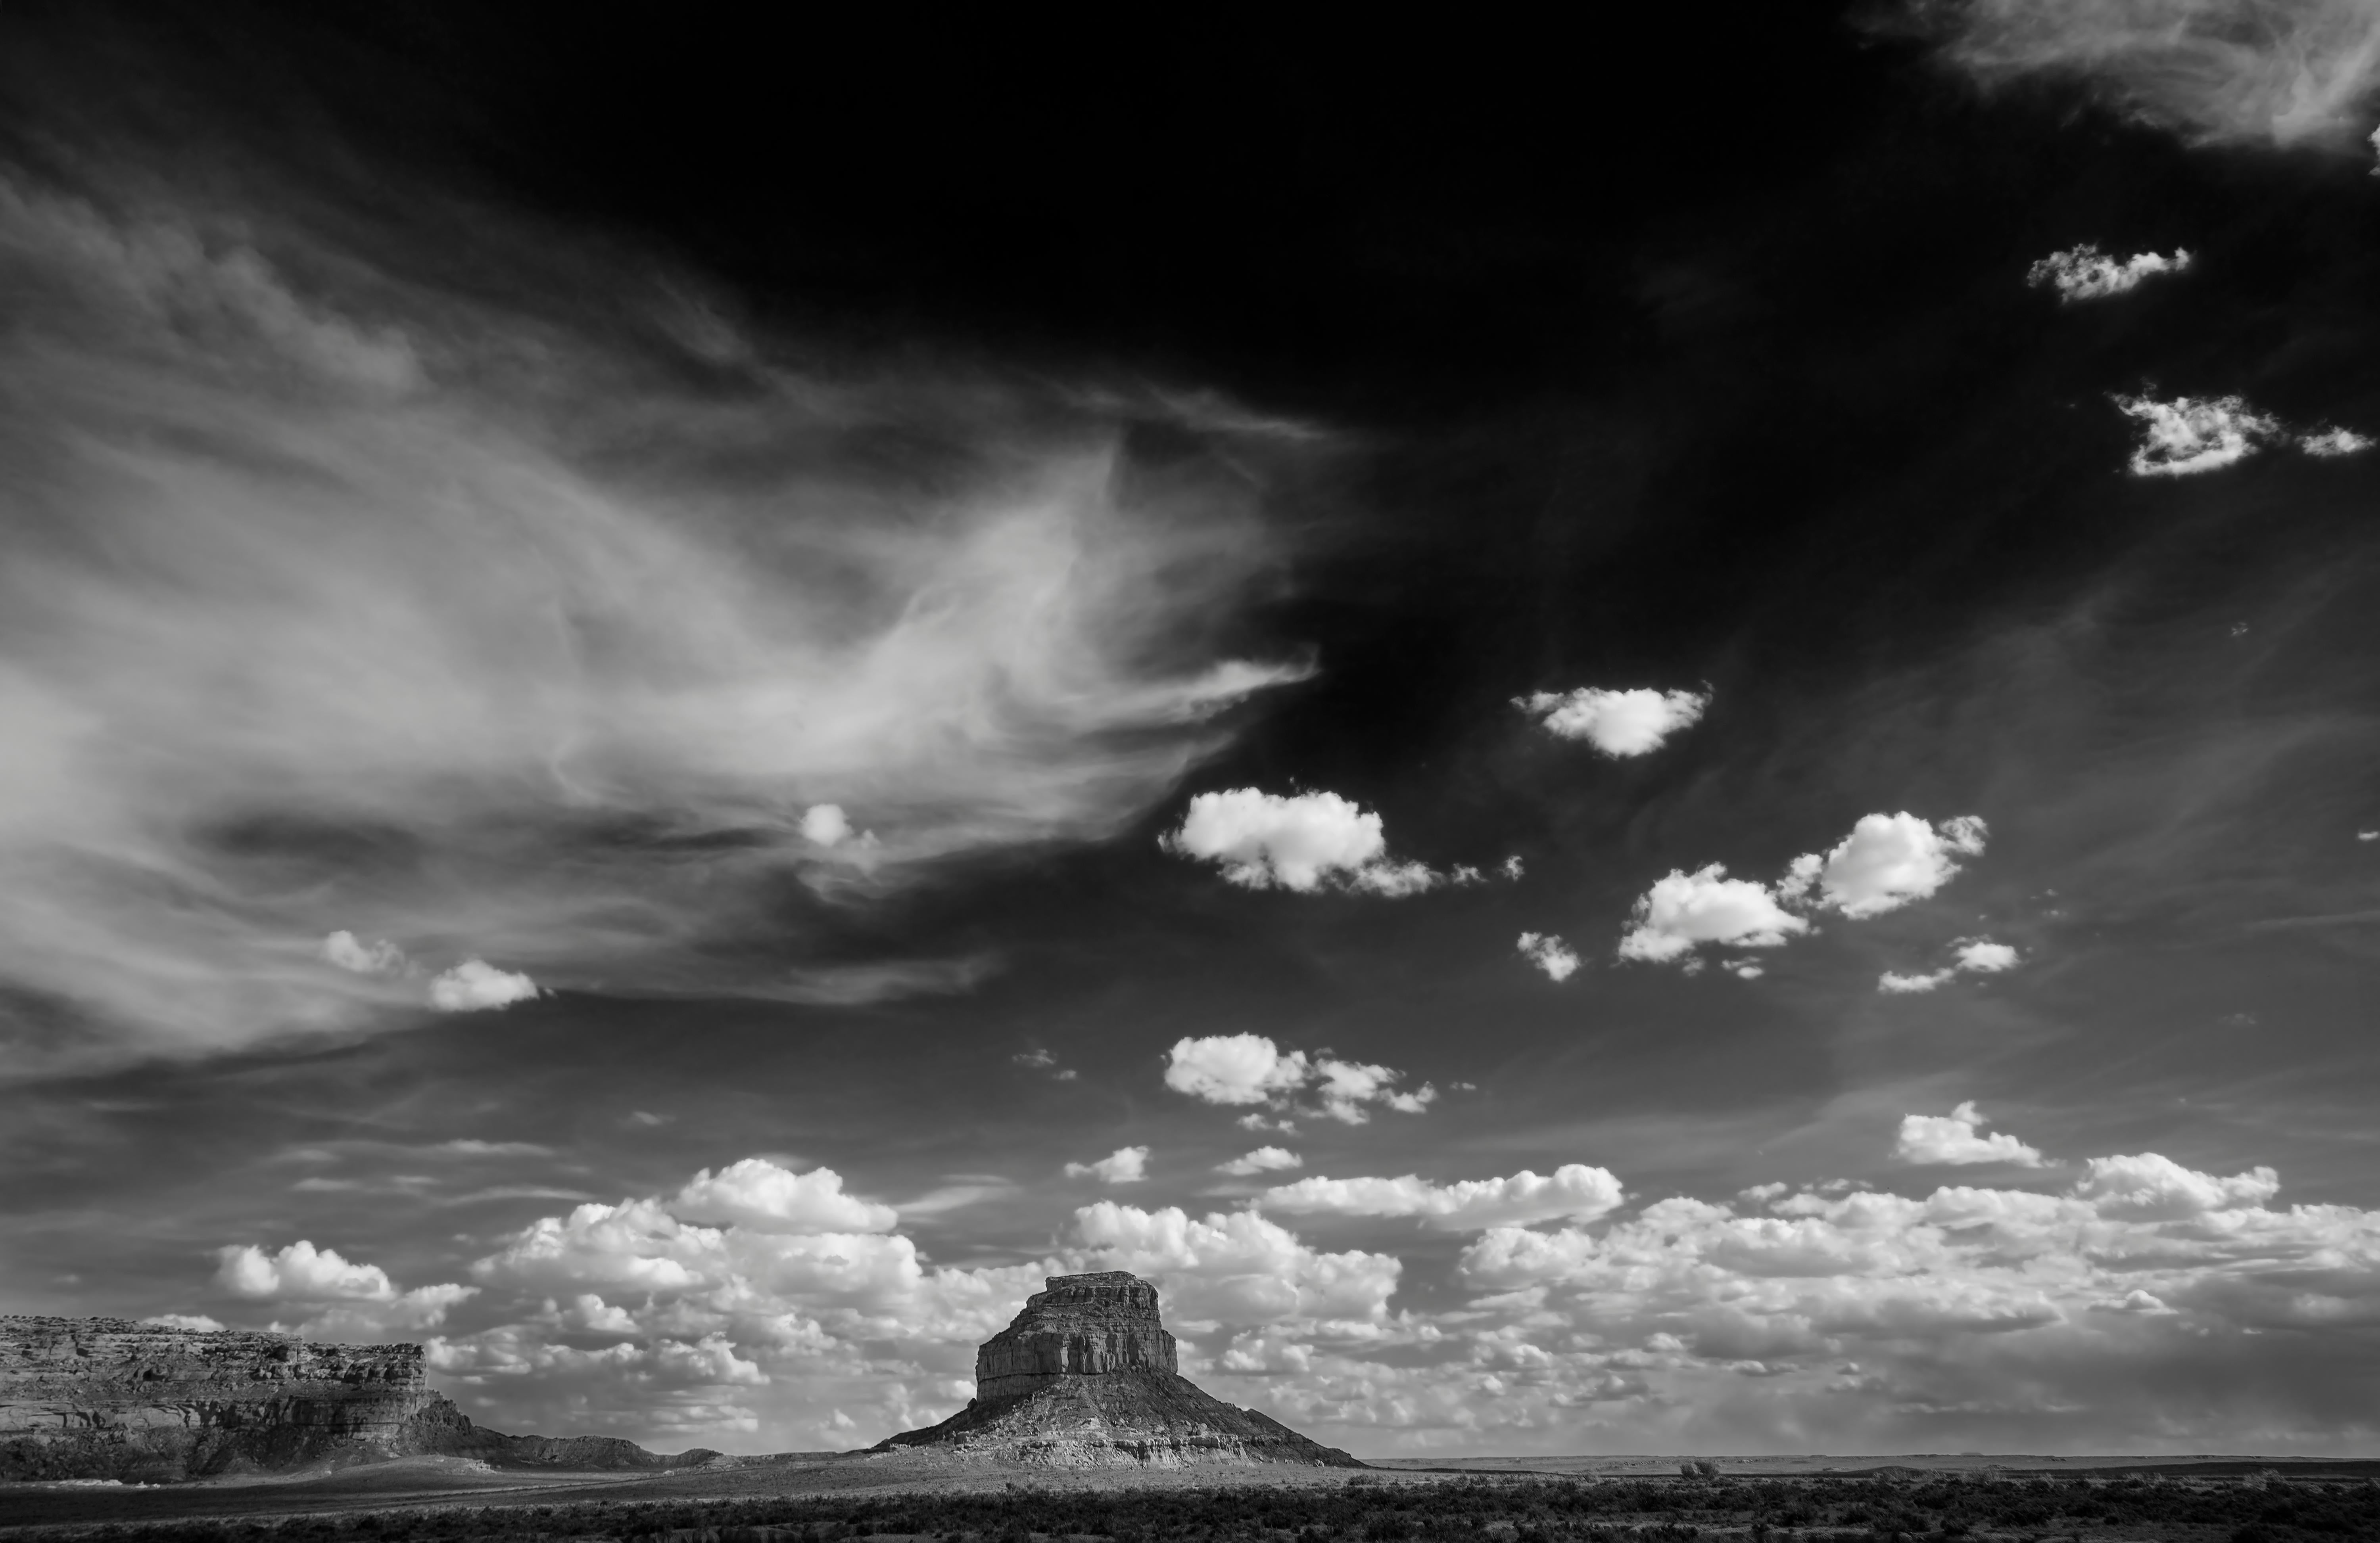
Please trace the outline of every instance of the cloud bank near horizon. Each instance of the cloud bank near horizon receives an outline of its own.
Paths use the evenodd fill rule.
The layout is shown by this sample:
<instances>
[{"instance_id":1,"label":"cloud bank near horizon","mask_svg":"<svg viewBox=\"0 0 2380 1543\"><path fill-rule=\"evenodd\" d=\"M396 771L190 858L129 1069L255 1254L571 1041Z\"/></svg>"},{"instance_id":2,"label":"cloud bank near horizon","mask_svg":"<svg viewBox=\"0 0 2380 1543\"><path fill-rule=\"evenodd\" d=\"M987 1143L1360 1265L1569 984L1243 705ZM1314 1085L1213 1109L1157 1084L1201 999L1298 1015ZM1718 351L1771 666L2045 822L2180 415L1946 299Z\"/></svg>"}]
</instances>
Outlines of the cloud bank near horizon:
<instances>
[{"instance_id":1,"label":"cloud bank near horizon","mask_svg":"<svg viewBox=\"0 0 2380 1543\"><path fill-rule=\"evenodd\" d=\"M2332 1401L2364 1368L2354 1330L2380 1299L2380 1214L2339 1204L2276 1206L2280 1181L2269 1166L2222 1175L2145 1151L2062 1164L1985 1123L1972 1103L1901 1120L1892 1155L1900 1163L2002 1166L2017 1182L1906 1195L1852 1185L1762 1184L1730 1202L1627 1196L1617 1175L1585 1163L1489 1178L1314 1177L1273 1187L1245 1209L1196 1215L1175 1204L1080 1204L1046 1258L959 1268L931 1264L887 1208L849 1194L840 1175L753 1158L697 1174L674 1194L580 1205L498 1236L460 1279L403 1288L383 1268L305 1241L224 1247L206 1318L254 1318L319 1339L427 1333L437 1377L480 1414L528 1429L579 1428L746 1449L856 1444L941 1417L969 1397L972 1354L1050 1273L1123 1268L1156 1282L1190 1375L1334 1441L1378 1452L1518 1439L1558 1426L1594 1450L1642 1450L1649 1432L1686 1449L1798 1450L1854 1446L1891 1411L1925 1406L1925 1425L1974 1445L2022 1427L2043 1450L2183 1450L2218 1431L2290 1450L2340 1441ZM1401 1298L1415 1224L1463 1237L1443 1304ZM1369 1230L1323 1248L1269 1217L1275 1211ZM1238 1172L1293 1166L1292 1154L1262 1148Z\"/></svg>"}]
</instances>

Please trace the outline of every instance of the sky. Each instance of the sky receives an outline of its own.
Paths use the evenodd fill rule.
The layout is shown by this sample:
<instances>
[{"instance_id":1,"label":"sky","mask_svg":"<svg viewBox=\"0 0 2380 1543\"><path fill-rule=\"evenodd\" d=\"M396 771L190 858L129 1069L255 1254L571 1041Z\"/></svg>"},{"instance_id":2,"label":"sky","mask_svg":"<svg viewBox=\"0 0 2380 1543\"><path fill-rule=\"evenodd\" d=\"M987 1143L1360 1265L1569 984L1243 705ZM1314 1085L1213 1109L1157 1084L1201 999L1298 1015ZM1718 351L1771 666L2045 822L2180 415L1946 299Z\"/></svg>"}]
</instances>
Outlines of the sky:
<instances>
[{"instance_id":1,"label":"sky","mask_svg":"<svg viewBox=\"0 0 2380 1543\"><path fill-rule=\"evenodd\" d=\"M2368 1452L2380 1426L2380 11L2348 0L2020 0L1698 9L1553 32L844 22L800 30L701 5L564 30L460 6L241 4L7 6L0 34L0 1301L9 1309L424 1343L435 1384L486 1426L750 1453L856 1447L949 1416L971 1396L973 1353L1050 1273L1123 1268L1155 1281L1193 1380L1354 1453Z\"/></svg>"}]
</instances>

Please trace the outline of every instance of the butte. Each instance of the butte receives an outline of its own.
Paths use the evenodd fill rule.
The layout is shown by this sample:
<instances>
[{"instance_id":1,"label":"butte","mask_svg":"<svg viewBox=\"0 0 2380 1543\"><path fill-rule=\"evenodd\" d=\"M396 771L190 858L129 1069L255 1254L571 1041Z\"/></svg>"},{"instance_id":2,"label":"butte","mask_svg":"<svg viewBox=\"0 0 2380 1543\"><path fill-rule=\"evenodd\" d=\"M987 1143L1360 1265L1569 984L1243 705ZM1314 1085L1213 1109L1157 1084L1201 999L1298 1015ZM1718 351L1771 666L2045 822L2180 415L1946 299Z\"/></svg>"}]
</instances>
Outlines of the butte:
<instances>
[{"instance_id":1,"label":"butte","mask_svg":"<svg viewBox=\"0 0 2380 1543\"><path fill-rule=\"evenodd\" d=\"M1175 1338L1161 1326L1156 1287L1125 1272L1049 1277L1044 1290L1032 1296L1010 1326L979 1347L977 1361L977 1395L965 1409L936 1426L892 1436L873 1451L936 1450L959 1458L1050 1467L1177 1467L1257 1465L1359 1468L1366 1465L1344 1452L1321 1445L1262 1414L1221 1402L1178 1373Z\"/></svg>"}]
</instances>

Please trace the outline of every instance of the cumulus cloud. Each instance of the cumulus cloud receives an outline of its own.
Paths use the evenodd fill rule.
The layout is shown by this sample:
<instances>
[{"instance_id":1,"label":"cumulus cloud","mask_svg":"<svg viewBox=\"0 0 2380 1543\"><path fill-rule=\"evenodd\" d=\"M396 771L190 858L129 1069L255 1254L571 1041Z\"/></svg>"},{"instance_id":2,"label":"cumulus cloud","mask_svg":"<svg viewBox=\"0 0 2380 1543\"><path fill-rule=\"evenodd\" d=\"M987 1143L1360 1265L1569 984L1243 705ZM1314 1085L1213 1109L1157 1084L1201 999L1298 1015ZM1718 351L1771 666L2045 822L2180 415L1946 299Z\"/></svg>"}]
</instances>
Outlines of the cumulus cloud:
<instances>
[{"instance_id":1,"label":"cumulus cloud","mask_svg":"<svg viewBox=\"0 0 2380 1543\"><path fill-rule=\"evenodd\" d=\"M669 1209L684 1220L740 1226L761 1233L840 1233L888 1231L897 1224L898 1212L890 1206L866 1201L844 1193L842 1177L833 1169L821 1167L797 1173L763 1158L747 1158L716 1172L704 1168L677 1193Z\"/></svg>"},{"instance_id":2,"label":"cumulus cloud","mask_svg":"<svg viewBox=\"0 0 2380 1543\"><path fill-rule=\"evenodd\" d=\"M1164 1080L1168 1087L1213 1103L1244 1104L1263 1103L1303 1087L1313 1070L1304 1051L1281 1052L1270 1038L1249 1033L1231 1035L1182 1038L1170 1049Z\"/></svg>"},{"instance_id":3,"label":"cumulus cloud","mask_svg":"<svg viewBox=\"0 0 2380 1543\"><path fill-rule=\"evenodd\" d=\"M386 1272L376 1265L352 1264L333 1249L318 1249L310 1241L299 1240L271 1255L253 1244L219 1249L218 1284L237 1296L255 1298L286 1296L302 1299L345 1298L385 1302L396 1294Z\"/></svg>"},{"instance_id":4,"label":"cumulus cloud","mask_svg":"<svg viewBox=\"0 0 2380 1543\"><path fill-rule=\"evenodd\" d=\"M1691 874L1675 870L1653 885L1635 903L1633 924L1619 943L1619 958L1658 963L1683 960L1700 945L1710 943L1746 947L1774 947L1810 929L1810 921L1785 909L1786 893L1755 881L1729 878L1723 864L1713 863Z\"/></svg>"},{"instance_id":5,"label":"cumulus cloud","mask_svg":"<svg viewBox=\"0 0 2380 1543\"><path fill-rule=\"evenodd\" d=\"M0 824L0 981L35 1011L0 1023L20 1070L223 1050L288 1035L347 1035L412 1020L423 1002L384 970L322 969L334 927L358 940L332 962L373 962L376 937L425 956L496 959L548 986L853 1001L963 987L984 965L932 958L803 966L805 934L764 898L794 880L854 902L933 879L952 859L1027 844L1099 839L1129 826L1230 737L1216 715L1311 668L1223 655L1221 623L1280 560L1264 526L1265 488L1307 442L1179 416L1157 397L899 371L806 378L785 340L707 322L704 385L688 385L686 328L657 325L653 264L574 255L567 283L552 271L553 239L418 189L399 227L320 187L306 200L275 197L268 167L237 177L61 184L14 171L0 187L0 258L27 321L0 339L0 387L16 404L0 478L9 562L0 579L0 734L10 746ZM460 222L476 232L468 285L415 233ZM1192 452L1144 464L1129 431L1147 420L1180 427ZM1392 863L1360 874L1384 892L1417 881ZM874 449L892 424L916 450L894 459ZM862 796L873 843L844 815ZM238 187L239 208L188 202Z\"/></svg>"},{"instance_id":6,"label":"cumulus cloud","mask_svg":"<svg viewBox=\"0 0 2380 1543\"><path fill-rule=\"evenodd\" d=\"M2135 476L2183 476L2211 471L2232 465L2268 444L2292 445L2310 456L2329 459L2358 453L2371 447L2372 439L2341 427L2298 432L2275 416L2251 410L2238 395L2216 398L2178 397L2168 401L2119 394L2112 398L2119 409L2142 424L2142 440L2127 464Z\"/></svg>"},{"instance_id":7,"label":"cumulus cloud","mask_svg":"<svg viewBox=\"0 0 2380 1543\"><path fill-rule=\"evenodd\" d=\"M2380 78L2380 14L2360 0L1920 0L1906 14L1940 38L1946 57L1987 84L2042 75L2082 80L2119 110L2197 143L2351 149L2364 135Z\"/></svg>"},{"instance_id":8,"label":"cumulus cloud","mask_svg":"<svg viewBox=\"0 0 2380 1543\"><path fill-rule=\"evenodd\" d=\"M1516 951L1556 983L1564 981L1579 968L1581 961L1577 954L1558 936L1524 932L1519 935Z\"/></svg>"},{"instance_id":9,"label":"cumulus cloud","mask_svg":"<svg viewBox=\"0 0 2380 1543\"><path fill-rule=\"evenodd\" d=\"M804 838L820 847L833 848L851 837L853 829L843 809L832 802L810 806L803 812L797 826Z\"/></svg>"},{"instance_id":10,"label":"cumulus cloud","mask_svg":"<svg viewBox=\"0 0 2380 1543\"><path fill-rule=\"evenodd\" d=\"M1691 874L1676 869L1640 896L1617 951L1621 958L1678 964L1691 971L1701 967L1695 950L1705 945L1757 948L1777 947L1812 928L1804 910L1834 910L1854 921L1878 915L1931 896L1961 871L1959 858L1981 854L1988 833L1982 819L1969 814L1934 823L1907 813L1866 814L1842 841L1826 853L1805 853L1794 859L1775 885L1728 877L1725 866L1715 862ZM1762 971L1757 964L1738 958L1726 967L1743 979L1756 979ZM1886 989L1930 989L1906 983L1915 977L1895 977L1905 984Z\"/></svg>"},{"instance_id":11,"label":"cumulus cloud","mask_svg":"<svg viewBox=\"0 0 2380 1543\"><path fill-rule=\"evenodd\" d=\"M2146 396L2115 396L2119 409L2140 423L2143 439L2127 464L2135 476L2186 476L2216 470L2239 463L2264 444L2287 437L2278 419L2251 410L2238 395L2204 399L2183 396L2162 402Z\"/></svg>"},{"instance_id":12,"label":"cumulus cloud","mask_svg":"<svg viewBox=\"0 0 2380 1543\"><path fill-rule=\"evenodd\" d=\"M1110 1185L1143 1182L1147 1176L1146 1166L1150 1149L1146 1146L1130 1146L1118 1149L1106 1157L1088 1163L1065 1163L1064 1172L1070 1177L1090 1177Z\"/></svg>"},{"instance_id":13,"label":"cumulus cloud","mask_svg":"<svg viewBox=\"0 0 2380 1543\"><path fill-rule=\"evenodd\" d=\"M2077 1195L2091 1202L2098 1215L2134 1221L2172 1222L2248 1207L2260 1207L2278 1194L2279 1183L2275 1170L2266 1165L2224 1178L2191 1170L2157 1153L2143 1153L2089 1159L2085 1176L2074 1187Z\"/></svg>"},{"instance_id":14,"label":"cumulus cloud","mask_svg":"<svg viewBox=\"0 0 2380 1543\"><path fill-rule=\"evenodd\" d=\"M2102 298L2128 292L2152 277L2186 271L2192 260L2189 251L2178 248L2170 258L2151 251L2122 259L2107 257L2095 245L2086 244L2055 252L2033 264L2026 277L2033 286L2053 285L2063 302Z\"/></svg>"},{"instance_id":15,"label":"cumulus cloud","mask_svg":"<svg viewBox=\"0 0 2380 1543\"><path fill-rule=\"evenodd\" d=\"M1247 788L1194 795L1181 827L1160 837L1160 847L1179 856L1216 863L1228 882L1250 888L1278 887L1305 894L1331 888L1397 898L1416 894L1451 881L1420 863L1397 862L1389 858L1381 817L1330 791L1276 796Z\"/></svg>"},{"instance_id":16,"label":"cumulus cloud","mask_svg":"<svg viewBox=\"0 0 2380 1543\"><path fill-rule=\"evenodd\" d=\"M1990 973L2003 972L2015 968L2021 960L2014 946L1982 938L1961 940L1953 946L1957 968L1963 970Z\"/></svg>"},{"instance_id":17,"label":"cumulus cloud","mask_svg":"<svg viewBox=\"0 0 2380 1543\"><path fill-rule=\"evenodd\" d=\"M394 944L383 940L366 945L351 931L338 930L324 936L318 952L326 962L355 974L369 975L389 975L402 971L407 962L404 952Z\"/></svg>"},{"instance_id":18,"label":"cumulus cloud","mask_svg":"<svg viewBox=\"0 0 2380 1543\"><path fill-rule=\"evenodd\" d=\"M1542 692L1513 699L1513 705L1536 719L1544 729L1561 739L1588 741L1608 757L1623 759L1644 755L1658 749L1671 736L1698 722L1711 701L1711 693L1646 688L1617 690L1584 686L1564 693Z\"/></svg>"},{"instance_id":19,"label":"cumulus cloud","mask_svg":"<svg viewBox=\"0 0 2380 1543\"><path fill-rule=\"evenodd\" d=\"M1154 1211L1105 1200L1076 1211L1076 1234L1099 1267L1126 1270L1156 1281L1164 1294L1169 1320L1277 1327L1320 1320L1345 1328L1383 1323L1402 1267L1393 1256L1354 1250L1333 1253L1314 1249L1286 1229L1250 1211L1211 1214L1199 1221L1172 1206Z\"/></svg>"},{"instance_id":20,"label":"cumulus cloud","mask_svg":"<svg viewBox=\"0 0 2380 1543\"><path fill-rule=\"evenodd\" d=\"M1973 1101L1959 1103L1949 1116L1906 1115L1901 1121L1893 1153L1898 1162L1915 1164L1953 1165L2004 1163L2030 1167L2040 1167L2045 1160L2038 1151L2005 1132L1985 1136L1980 1130L1986 1122Z\"/></svg>"},{"instance_id":21,"label":"cumulus cloud","mask_svg":"<svg viewBox=\"0 0 2380 1543\"><path fill-rule=\"evenodd\" d=\"M1609 1171L1572 1163L1544 1177L1525 1169L1511 1177L1438 1184L1415 1176L1340 1179L1314 1176L1267 1190L1258 1202L1265 1210L1354 1216L1415 1217L1448 1230L1474 1230L1564 1218L1593 1221L1620 1207L1623 1198L1621 1183Z\"/></svg>"},{"instance_id":22,"label":"cumulus cloud","mask_svg":"<svg viewBox=\"0 0 2380 1543\"><path fill-rule=\"evenodd\" d=\"M2374 441L2372 438L2343 428L2334 428L2301 434L2294 442L2305 452L2320 458L2332 458L2358 453L2369 449Z\"/></svg>"},{"instance_id":23,"label":"cumulus cloud","mask_svg":"<svg viewBox=\"0 0 2380 1543\"><path fill-rule=\"evenodd\" d=\"M2220 1178L2151 1154L2095 1160L2089 1175L2062 1192L1948 1186L1920 1197L1759 1186L1742 1198L1757 1210L1671 1197L1597 1227L1492 1227L1463 1251L1457 1277L1476 1294L1470 1320L1451 1327L1496 1365L1535 1368L1504 1394L1547 1411L1588 1404L1620 1425L1684 1406L1698 1410L1680 1428L1714 1430L1743 1419L1763 1429L1852 1429L1892 1412L1921 1414L1929 1428L1977 1431L2014 1418L2094 1431L2268 1428L2320 1429L2341 1384L2317 1371L2322 1356L2340 1355L2380 1302L2380 1213L2334 1205L2268 1209L2277 1187L2268 1168ZM2278 1381L2244 1369L2277 1353L2292 1364ZM2238 1400L2252 1384L2282 1405L2244 1412Z\"/></svg>"},{"instance_id":24,"label":"cumulus cloud","mask_svg":"<svg viewBox=\"0 0 2380 1543\"><path fill-rule=\"evenodd\" d=\"M1987 835L1985 824L1976 816L1954 816L1937 826L1905 812L1896 814L1870 814L1857 822L1851 835L1826 854L1808 854L1795 860L1784 886L1796 898L1815 886L1818 905L1856 920L1875 916L1932 896L1961 870L1956 859L1982 854Z\"/></svg>"},{"instance_id":25,"label":"cumulus cloud","mask_svg":"<svg viewBox=\"0 0 2380 1543\"><path fill-rule=\"evenodd\" d=\"M229 1246L218 1250L217 1284L233 1295L249 1300L283 1302L310 1312L302 1321L285 1324L276 1320L273 1329L323 1340L372 1339L396 1332L429 1329L442 1325L451 1308L478 1294L479 1287L449 1283L400 1291L379 1266L347 1260L336 1252L302 1239L271 1254L256 1245Z\"/></svg>"},{"instance_id":26,"label":"cumulus cloud","mask_svg":"<svg viewBox=\"0 0 2380 1543\"><path fill-rule=\"evenodd\" d=\"M1878 989L1888 994L1915 994L1930 992L1952 980L1959 972L1998 973L2012 970L2022 961L2015 947L1983 938L1961 939L1953 945L1953 963L1932 971L1913 974L1887 971L1879 977Z\"/></svg>"},{"instance_id":27,"label":"cumulus cloud","mask_svg":"<svg viewBox=\"0 0 2380 1543\"><path fill-rule=\"evenodd\" d=\"M1352 1124L1366 1123L1374 1105L1403 1113L1420 1114L1439 1096L1429 1082L1409 1091L1396 1089L1404 1074L1391 1067L1342 1059L1324 1050L1310 1058L1301 1050L1281 1051L1269 1037L1245 1034L1182 1038L1168 1052L1164 1080L1169 1087L1208 1103L1230 1105L1269 1103L1277 1117L1298 1111L1293 1101L1303 1093L1317 1101L1302 1112ZM1293 1126L1255 1116L1241 1122L1247 1129L1293 1129Z\"/></svg>"},{"instance_id":28,"label":"cumulus cloud","mask_svg":"<svg viewBox=\"0 0 2380 1543\"><path fill-rule=\"evenodd\" d=\"M474 958L439 974L430 982L429 995L431 1006L444 1013L489 1010L536 998L541 993L528 974L503 970Z\"/></svg>"},{"instance_id":29,"label":"cumulus cloud","mask_svg":"<svg viewBox=\"0 0 2380 1543\"><path fill-rule=\"evenodd\" d=\"M1218 1165L1216 1171L1234 1176L1246 1176L1264 1172L1292 1170L1304 1166L1304 1159L1298 1154L1280 1147L1268 1145L1254 1150L1238 1158Z\"/></svg>"}]
</instances>

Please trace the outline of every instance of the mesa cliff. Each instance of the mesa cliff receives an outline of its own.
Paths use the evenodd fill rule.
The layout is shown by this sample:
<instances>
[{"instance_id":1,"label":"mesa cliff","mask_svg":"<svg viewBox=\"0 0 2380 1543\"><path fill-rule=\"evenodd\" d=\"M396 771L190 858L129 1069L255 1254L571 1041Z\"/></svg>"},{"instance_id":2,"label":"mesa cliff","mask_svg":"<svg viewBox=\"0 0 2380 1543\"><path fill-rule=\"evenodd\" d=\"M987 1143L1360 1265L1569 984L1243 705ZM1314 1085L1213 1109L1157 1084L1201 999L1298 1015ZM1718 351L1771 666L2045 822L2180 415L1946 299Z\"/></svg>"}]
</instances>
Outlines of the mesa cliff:
<instances>
[{"instance_id":1,"label":"mesa cliff","mask_svg":"<svg viewBox=\"0 0 2380 1543\"><path fill-rule=\"evenodd\" d=\"M939 1449L958 1457L1043 1466L1092 1467L1166 1467L1251 1464L1366 1467L1345 1452L1322 1446L1262 1414L1217 1400L1179 1374L1174 1337L1162 1328L1157 1289L1127 1272L1050 1277L1009 1327L978 1348L976 1399L940 1425L891 1437L873 1450Z\"/></svg>"},{"instance_id":2,"label":"mesa cliff","mask_svg":"<svg viewBox=\"0 0 2380 1543\"><path fill-rule=\"evenodd\" d=\"M470 1456L501 1466L666 1469L721 1460L707 1450L664 1457L613 1438L515 1437L480 1428L427 1383L422 1347L416 1344L350 1346L312 1344L286 1336L233 1331L186 1331L118 1320L0 1316L0 1480L111 1479L153 1483L237 1473L273 1473L426 1453Z\"/></svg>"}]
</instances>

